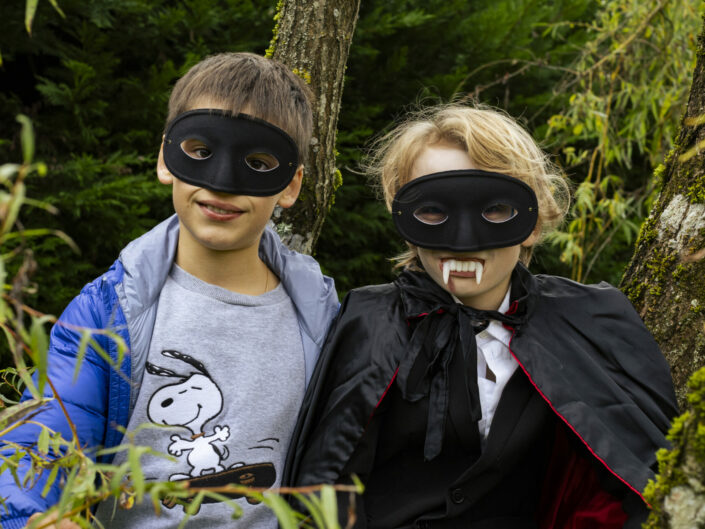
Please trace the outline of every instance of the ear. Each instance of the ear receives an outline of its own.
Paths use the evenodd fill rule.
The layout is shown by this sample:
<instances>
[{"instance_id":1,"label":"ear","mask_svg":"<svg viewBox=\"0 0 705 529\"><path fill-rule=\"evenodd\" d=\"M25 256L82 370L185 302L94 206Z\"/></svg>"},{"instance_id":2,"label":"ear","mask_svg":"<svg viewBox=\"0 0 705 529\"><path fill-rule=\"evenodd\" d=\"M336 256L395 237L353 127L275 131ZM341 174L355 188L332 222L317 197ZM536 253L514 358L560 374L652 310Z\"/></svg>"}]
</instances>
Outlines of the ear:
<instances>
[{"instance_id":1,"label":"ear","mask_svg":"<svg viewBox=\"0 0 705 529\"><path fill-rule=\"evenodd\" d=\"M164 144L163 139L159 151L157 166L157 175L159 182L165 185L171 185L173 182L173 176L169 171L165 164L164 159L163 152Z\"/></svg>"},{"instance_id":2,"label":"ear","mask_svg":"<svg viewBox=\"0 0 705 529\"><path fill-rule=\"evenodd\" d=\"M301 189L304 167L300 165L288 186L282 191L277 204L284 209L289 208L294 205L299 195Z\"/></svg>"},{"instance_id":3,"label":"ear","mask_svg":"<svg viewBox=\"0 0 705 529\"><path fill-rule=\"evenodd\" d=\"M538 221L534 229L528 237L521 244L522 247L529 248L533 246L538 241L541 232L541 228Z\"/></svg>"}]
</instances>

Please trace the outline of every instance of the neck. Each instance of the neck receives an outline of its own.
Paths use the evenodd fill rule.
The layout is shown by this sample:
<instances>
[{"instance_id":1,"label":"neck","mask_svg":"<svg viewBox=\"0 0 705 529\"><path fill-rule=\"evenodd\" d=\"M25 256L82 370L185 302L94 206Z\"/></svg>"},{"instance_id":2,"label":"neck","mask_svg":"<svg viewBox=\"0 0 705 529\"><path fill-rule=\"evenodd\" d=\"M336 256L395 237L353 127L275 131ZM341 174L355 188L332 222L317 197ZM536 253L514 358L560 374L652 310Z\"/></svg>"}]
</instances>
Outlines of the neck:
<instances>
[{"instance_id":1,"label":"neck","mask_svg":"<svg viewBox=\"0 0 705 529\"><path fill-rule=\"evenodd\" d=\"M279 281L276 276L259 257L259 239L251 246L235 250L215 250L205 247L184 234L186 230L182 229L179 235L179 239L175 261L183 270L203 281L237 293L256 296L271 290L278 285Z\"/></svg>"}]
</instances>

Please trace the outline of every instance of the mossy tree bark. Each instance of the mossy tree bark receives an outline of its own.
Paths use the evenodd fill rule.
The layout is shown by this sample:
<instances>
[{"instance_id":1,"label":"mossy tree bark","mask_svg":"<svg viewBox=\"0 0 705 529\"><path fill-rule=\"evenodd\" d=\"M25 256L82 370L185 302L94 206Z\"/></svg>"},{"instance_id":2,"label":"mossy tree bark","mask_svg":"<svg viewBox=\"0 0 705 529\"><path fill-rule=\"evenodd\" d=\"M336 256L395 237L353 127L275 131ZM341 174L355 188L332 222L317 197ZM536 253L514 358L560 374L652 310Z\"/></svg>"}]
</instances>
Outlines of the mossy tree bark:
<instances>
[{"instance_id":1,"label":"mossy tree bark","mask_svg":"<svg viewBox=\"0 0 705 529\"><path fill-rule=\"evenodd\" d=\"M282 239L291 249L310 254L315 246L326 215L332 202L334 192L342 180L335 164L335 145L338 114L341 100L346 61L358 15L360 0L282 0L278 5L277 23L269 52L272 57L286 64L309 83L314 95L313 106L314 119L313 134L301 195L295 207L282 212L275 220Z\"/></svg>"},{"instance_id":2,"label":"mossy tree bark","mask_svg":"<svg viewBox=\"0 0 705 529\"><path fill-rule=\"evenodd\" d=\"M705 529L705 367L696 372L690 380L687 410L682 416L675 420L669 436L672 446L670 450L662 450L659 454L659 472L655 482L650 482L645 491L645 497L652 507L649 518L644 527L648 529Z\"/></svg>"},{"instance_id":3,"label":"mossy tree bark","mask_svg":"<svg viewBox=\"0 0 705 529\"><path fill-rule=\"evenodd\" d=\"M660 194L641 230L634 254L622 281L622 288L634 304L656 339L670 364L680 405L684 405L688 378L705 363L705 146L705 76L705 29L698 42L697 61L687 108L676 145L655 175L661 182Z\"/></svg>"}]
</instances>

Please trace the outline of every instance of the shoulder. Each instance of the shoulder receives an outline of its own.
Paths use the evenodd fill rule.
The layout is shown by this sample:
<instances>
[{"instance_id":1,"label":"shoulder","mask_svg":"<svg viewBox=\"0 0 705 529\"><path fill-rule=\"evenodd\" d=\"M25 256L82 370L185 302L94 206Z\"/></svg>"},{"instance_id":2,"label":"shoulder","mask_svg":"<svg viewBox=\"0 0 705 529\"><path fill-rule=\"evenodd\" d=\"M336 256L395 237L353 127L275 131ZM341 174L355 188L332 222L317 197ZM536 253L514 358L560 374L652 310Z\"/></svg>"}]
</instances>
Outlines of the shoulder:
<instances>
[{"instance_id":1,"label":"shoulder","mask_svg":"<svg viewBox=\"0 0 705 529\"><path fill-rule=\"evenodd\" d=\"M554 306L570 307L571 313L583 311L598 312L610 310L635 312L629 300L620 290L606 282L602 282L595 284L582 284L563 277L547 275L533 275L535 297L541 302Z\"/></svg>"},{"instance_id":2,"label":"shoulder","mask_svg":"<svg viewBox=\"0 0 705 529\"><path fill-rule=\"evenodd\" d=\"M388 284L372 285L357 288L349 291L342 301L340 315L351 314L355 316L365 316L365 320L374 320L382 316L384 320L388 320L390 317L404 322L404 317L401 312L402 308L399 290L394 283L386 283Z\"/></svg>"},{"instance_id":3,"label":"shoulder","mask_svg":"<svg viewBox=\"0 0 705 529\"><path fill-rule=\"evenodd\" d=\"M80 339L79 335L81 328L101 329L107 327L111 319L115 317L115 310L117 303L115 288L123 279L124 271L120 262L116 261L109 270L83 287L80 292L66 307L58 319L57 324L52 327L52 337L55 346L64 343L72 343Z\"/></svg>"},{"instance_id":4,"label":"shoulder","mask_svg":"<svg viewBox=\"0 0 705 529\"><path fill-rule=\"evenodd\" d=\"M370 285L356 288L349 291L346 297L356 302L368 301L382 305L386 303L392 303L399 300L399 288L393 283L385 283L387 284Z\"/></svg>"},{"instance_id":5,"label":"shoulder","mask_svg":"<svg viewBox=\"0 0 705 529\"><path fill-rule=\"evenodd\" d=\"M390 283L381 285L367 286L351 290L343 299L340 310L334 322L328 337L329 346L334 343L341 349L352 349L353 356L368 343L375 344L366 354L385 354L389 347L395 347L406 340L408 326L407 325L398 289L395 285Z\"/></svg>"},{"instance_id":6,"label":"shoulder","mask_svg":"<svg viewBox=\"0 0 705 529\"><path fill-rule=\"evenodd\" d=\"M317 344L323 341L332 319L338 311L339 303L333 279L322 274L319 264L313 257L289 249L281 240L279 236L269 225L265 230L260 241L259 255L267 265L279 278L296 309L298 319L304 330L312 339Z\"/></svg>"}]
</instances>

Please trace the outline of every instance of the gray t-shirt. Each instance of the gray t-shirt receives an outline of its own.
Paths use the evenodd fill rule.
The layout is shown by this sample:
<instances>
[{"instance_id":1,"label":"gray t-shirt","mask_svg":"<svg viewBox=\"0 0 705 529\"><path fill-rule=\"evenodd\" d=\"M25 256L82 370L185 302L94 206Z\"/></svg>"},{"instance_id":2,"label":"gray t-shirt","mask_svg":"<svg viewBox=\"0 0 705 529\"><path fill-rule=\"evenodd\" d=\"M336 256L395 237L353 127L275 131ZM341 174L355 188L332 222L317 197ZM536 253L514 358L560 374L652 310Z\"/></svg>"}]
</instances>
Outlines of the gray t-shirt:
<instances>
[{"instance_id":1,"label":"gray t-shirt","mask_svg":"<svg viewBox=\"0 0 705 529\"><path fill-rule=\"evenodd\" d=\"M305 365L300 333L293 305L282 285L260 296L243 295L203 282L174 265L161 293L146 369L127 431L133 431L143 424L162 425L141 429L135 435L135 444L151 446L155 451L171 454L171 459L147 455L141 459L145 479L166 481L189 479L192 485L219 486L231 482L258 487L278 487L290 439L305 390ZM275 528L277 519L265 505L249 503L245 497L233 500L244 510L241 519L229 520L233 510L221 502L205 503L186 525L188 529L220 527ZM164 528L177 526L184 516L183 507L164 499L161 516L157 517L149 500L126 511L106 500L98 509L98 519L108 527ZM122 452L115 457L116 465L126 460Z\"/></svg>"}]
</instances>

